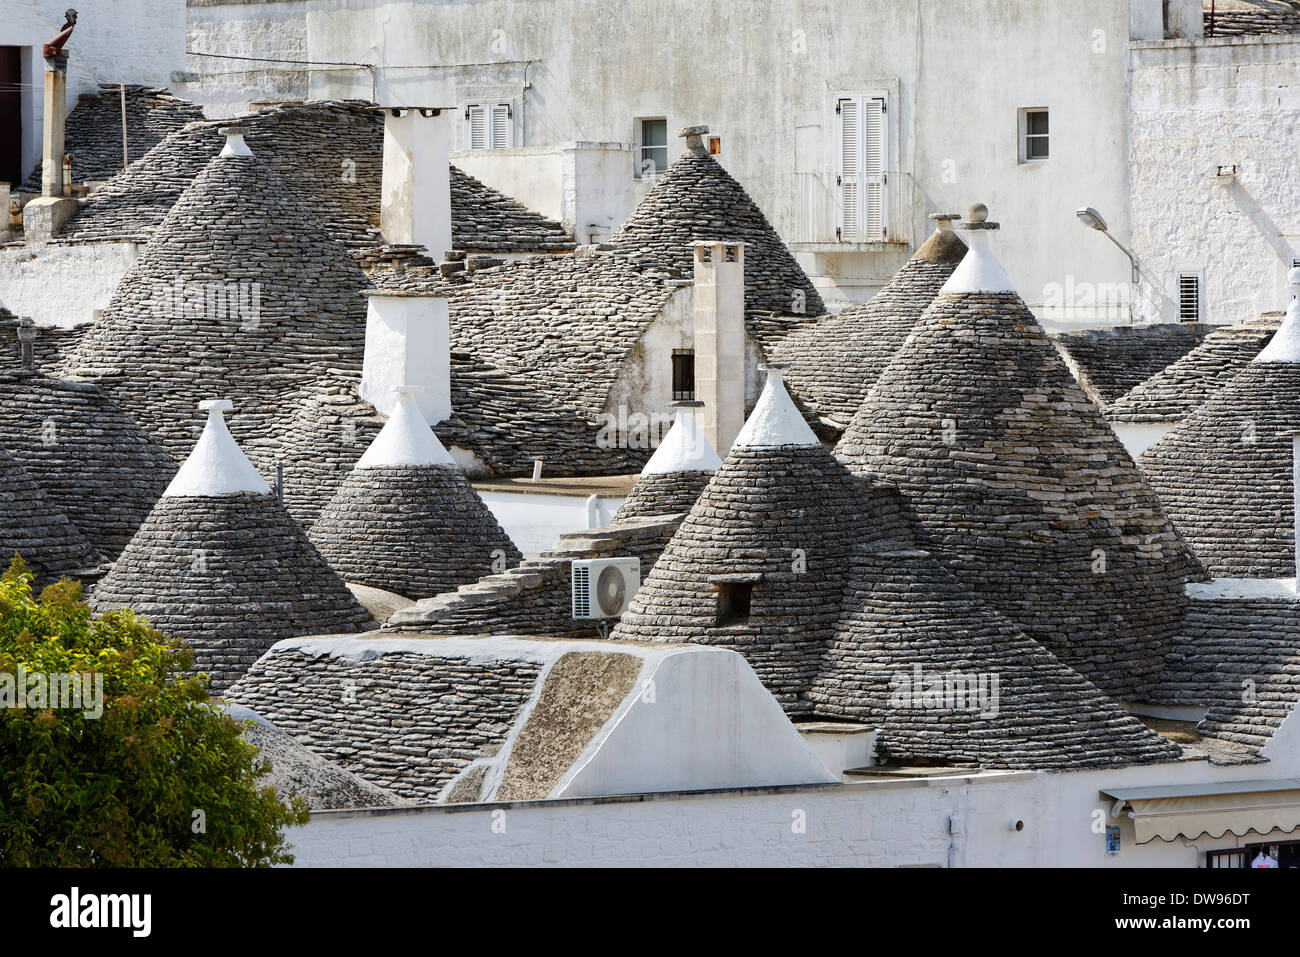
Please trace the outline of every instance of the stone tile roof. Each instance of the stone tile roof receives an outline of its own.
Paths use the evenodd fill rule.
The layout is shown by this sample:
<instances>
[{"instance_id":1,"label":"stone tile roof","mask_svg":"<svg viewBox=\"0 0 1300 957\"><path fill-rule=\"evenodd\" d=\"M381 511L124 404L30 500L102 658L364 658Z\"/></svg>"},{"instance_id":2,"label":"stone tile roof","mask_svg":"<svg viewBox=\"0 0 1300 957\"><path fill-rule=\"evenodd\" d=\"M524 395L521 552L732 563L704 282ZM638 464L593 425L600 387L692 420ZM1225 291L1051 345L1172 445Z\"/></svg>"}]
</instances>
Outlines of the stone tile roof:
<instances>
[{"instance_id":1,"label":"stone tile roof","mask_svg":"<svg viewBox=\"0 0 1300 957\"><path fill-rule=\"evenodd\" d=\"M67 117L65 131L65 150L73 155L72 170L74 183L108 180L123 170L122 104L119 86L115 84L101 84L98 94L82 94ZM202 108L196 104L176 97L167 90L127 83L126 90L127 157L132 163L140 159L165 137L191 122L203 119ZM25 190L39 192L41 188L41 167L39 162L22 185Z\"/></svg>"},{"instance_id":2,"label":"stone tile roof","mask_svg":"<svg viewBox=\"0 0 1300 957\"><path fill-rule=\"evenodd\" d=\"M352 656L287 643L261 658L227 694L229 699L256 710L310 750L358 776L410 800L434 802L445 785L473 761L500 749L542 675L543 659L523 657L515 660L479 655L440 653L439 642L427 641L428 654L398 648L386 653Z\"/></svg>"},{"instance_id":3,"label":"stone tile roof","mask_svg":"<svg viewBox=\"0 0 1300 957\"><path fill-rule=\"evenodd\" d=\"M1208 713L1198 726L1199 732L1243 747L1256 756L1300 701L1300 608L1294 598L1261 596L1253 598L1192 597L1182 626L1166 656L1164 675L1151 700L1155 704L1206 708Z\"/></svg>"},{"instance_id":4,"label":"stone tile roof","mask_svg":"<svg viewBox=\"0 0 1300 957\"><path fill-rule=\"evenodd\" d=\"M762 212L739 183L702 148L689 149L657 177L657 182L609 241L616 249L651 262L661 270L676 269L684 278L693 275L692 242L709 240L745 243L746 312L816 316L825 311L820 296ZM800 294L803 299L802 311L796 306Z\"/></svg>"},{"instance_id":5,"label":"stone tile roof","mask_svg":"<svg viewBox=\"0 0 1300 957\"><path fill-rule=\"evenodd\" d=\"M1113 422L1175 421L1182 418L1243 370L1269 341L1281 322L1282 313L1270 313L1245 323L1214 329L1193 349L1161 371L1142 382L1106 407L1106 416Z\"/></svg>"},{"instance_id":6,"label":"stone tile roof","mask_svg":"<svg viewBox=\"0 0 1300 957\"><path fill-rule=\"evenodd\" d=\"M787 380L800 407L838 424L840 430L848 423L883 370L965 254L966 244L950 229L938 229L874 297L862 304L855 305L796 330L774 348L773 360L788 366Z\"/></svg>"},{"instance_id":7,"label":"stone tile roof","mask_svg":"<svg viewBox=\"0 0 1300 957\"><path fill-rule=\"evenodd\" d=\"M272 169L296 199L314 211L332 237L361 251L380 242L376 231L381 207L383 115L364 101L281 101L261 105L236 119L248 131L245 138L254 154ZM86 206L65 225L57 241L93 241L129 238L148 239L180 196L220 150L225 139L217 131L234 120L195 121L172 133L91 196ZM453 248L487 252L565 252L574 249L573 239L558 225L452 166L451 193ZM446 251L432 250L435 257Z\"/></svg>"},{"instance_id":8,"label":"stone tile roof","mask_svg":"<svg viewBox=\"0 0 1300 957\"><path fill-rule=\"evenodd\" d=\"M94 384L64 380L26 371L0 371L0 440L21 463L50 499L102 556L112 561L140 526L176 471L176 462Z\"/></svg>"},{"instance_id":9,"label":"stone tile roof","mask_svg":"<svg viewBox=\"0 0 1300 957\"><path fill-rule=\"evenodd\" d=\"M492 253L568 252L576 248L575 240L560 224L532 211L517 201L489 187L453 165L451 169L452 243L454 249Z\"/></svg>"},{"instance_id":10,"label":"stone tile roof","mask_svg":"<svg viewBox=\"0 0 1300 957\"><path fill-rule=\"evenodd\" d=\"M1202 342L1212 327L1180 323L1163 323L1144 326L1072 331L1050 336L1066 357L1080 384L1101 406L1106 406L1179 360Z\"/></svg>"},{"instance_id":11,"label":"stone tile roof","mask_svg":"<svg viewBox=\"0 0 1300 957\"><path fill-rule=\"evenodd\" d=\"M116 289L105 312L63 362L63 373L95 382L177 460L187 455L196 435L193 410L197 401L217 395L231 396L238 406L230 428L263 474L271 476L289 438L281 424L302 392L313 387L333 368L360 373L366 310L360 291L367 282L342 245L333 241L304 208L287 195L274 171L255 157L216 157L169 213ZM332 495L335 485L302 489L319 508ZM300 502L288 503L300 515Z\"/></svg>"},{"instance_id":12,"label":"stone tile roof","mask_svg":"<svg viewBox=\"0 0 1300 957\"><path fill-rule=\"evenodd\" d=\"M1291 438L1278 433L1300 427L1300 363L1254 361L1140 456L1138 461L1169 515L1210 573L1217 577L1279 578L1294 575L1293 460Z\"/></svg>"},{"instance_id":13,"label":"stone tile roof","mask_svg":"<svg viewBox=\"0 0 1300 957\"><path fill-rule=\"evenodd\" d=\"M78 577L78 573L100 565L101 557L68 518L50 499L37 482L4 446L0 444L0 561L6 569L15 553L20 554L35 577L38 587L64 577Z\"/></svg>"},{"instance_id":14,"label":"stone tile roof","mask_svg":"<svg viewBox=\"0 0 1300 957\"><path fill-rule=\"evenodd\" d=\"M611 635L616 639L720 645L741 653L791 716L873 721L881 728L881 747L891 760L983 764L992 767L1079 767L1169 760L1179 753L1128 716L1118 706L1010 624L915 546L895 491L873 479L855 477L810 436L803 444L750 443L763 429L754 424L756 413L664 550ZM1006 710L938 714L928 707L907 708L891 697L915 665L942 672L995 670L1007 689ZM732 614L725 599L748 588L748 612ZM769 380L760 409L773 387Z\"/></svg>"},{"instance_id":15,"label":"stone tile roof","mask_svg":"<svg viewBox=\"0 0 1300 957\"><path fill-rule=\"evenodd\" d=\"M236 679L278 640L299 635L360 632L378 626L272 495L245 492L217 496L164 495L158 502L106 576L98 583L90 605L98 613L125 607L133 610L169 637L184 639L196 652L195 670L211 675L211 688L220 691Z\"/></svg>"},{"instance_id":16,"label":"stone tile roof","mask_svg":"<svg viewBox=\"0 0 1300 957\"><path fill-rule=\"evenodd\" d=\"M271 765L267 776L259 779L259 786L272 786L282 800L301 799L312 809L374 808L400 805L404 802L394 794L353 774L312 752L286 733L248 709L237 705L226 708L229 715L244 725L242 732L244 739L258 748L260 756Z\"/></svg>"},{"instance_id":17,"label":"stone tile roof","mask_svg":"<svg viewBox=\"0 0 1300 957\"><path fill-rule=\"evenodd\" d=\"M499 368L595 423L602 419L609 392L623 369L626 356L675 291L678 277L623 255L594 252L576 256L525 259L475 273L469 282L458 286L449 305L452 347Z\"/></svg>"},{"instance_id":18,"label":"stone tile roof","mask_svg":"<svg viewBox=\"0 0 1300 957\"><path fill-rule=\"evenodd\" d=\"M877 726L877 755L907 763L968 763L987 768L1105 767L1177 759L1181 749L1150 732L1134 717L977 598L925 551L882 548L855 556L837 627L810 695L819 716L853 720Z\"/></svg>"},{"instance_id":19,"label":"stone tile roof","mask_svg":"<svg viewBox=\"0 0 1300 957\"><path fill-rule=\"evenodd\" d=\"M878 380L835 452L855 473L897 484L923 547L941 558L958 579L1056 656L1111 696L1128 699L1141 694L1158 680L1161 658L1184 608L1183 582L1199 568L1140 471L1019 296L1009 292L941 293Z\"/></svg>"},{"instance_id":20,"label":"stone tile roof","mask_svg":"<svg viewBox=\"0 0 1300 957\"><path fill-rule=\"evenodd\" d=\"M89 321L72 327L64 327L48 325L38 325L38 334L33 346L34 366L39 370L56 368L66 353L71 350L92 325ZM19 322L17 317L0 306L0 370L18 370L22 369L21 356L21 345L16 334Z\"/></svg>"},{"instance_id":21,"label":"stone tile roof","mask_svg":"<svg viewBox=\"0 0 1300 957\"><path fill-rule=\"evenodd\" d=\"M346 582L368 585L414 599L436 596L521 562L522 555L456 465L439 465L353 469L310 530L310 538L331 565Z\"/></svg>"},{"instance_id":22,"label":"stone tile roof","mask_svg":"<svg viewBox=\"0 0 1300 957\"><path fill-rule=\"evenodd\" d=\"M686 471L662 472L639 475L633 487L613 517L612 524L653 516L689 512L714 473L707 470L684 470Z\"/></svg>"},{"instance_id":23,"label":"stone tile roof","mask_svg":"<svg viewBox=\"0 0 1300 957\"><path fill-rule=\"evenodd\" d=\"M1300 33L1300 9L1280 9L1273 3L1266 9L1249 9L1244 2L1236 9L1223 9L1226 5L1221 3L1217 6L1212 17L1207 0L1203 15L1206 36L1221 37Z\"/></svg>"}]
</instances>

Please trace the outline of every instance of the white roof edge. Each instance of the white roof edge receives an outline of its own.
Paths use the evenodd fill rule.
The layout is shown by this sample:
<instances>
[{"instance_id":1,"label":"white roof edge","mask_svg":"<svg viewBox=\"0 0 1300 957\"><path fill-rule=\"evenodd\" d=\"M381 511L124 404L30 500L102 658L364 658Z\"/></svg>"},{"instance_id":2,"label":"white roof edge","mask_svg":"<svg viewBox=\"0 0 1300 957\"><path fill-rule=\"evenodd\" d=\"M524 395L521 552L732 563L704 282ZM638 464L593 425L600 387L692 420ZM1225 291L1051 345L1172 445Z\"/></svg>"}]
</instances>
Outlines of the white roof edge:
<instances>
[{"instance_id":1,"label":"white roof edge","mask_svg":"<svg viewBox=\"0 0 1300 957\"><path fill-rule=\"evenodd\" d=\"M1013 293L1017 291L1001 265L989 249L988 230L974 229L966 232L964 238L969 248L957 267L941 288L940 294L981 293Z\"/></svg>"},{"instance_id":2,"label":"white roof edge","mask_svg":"<svg viewBox=\"0 0 1300 957\"><path fill-rule=\"evenodd\" d=\"M1292 298L1287 308L1284 320L1269 342L1252 361L1263 362L1300 363L1300 267L1294 267L1287 273L1291 286Z\"/></svg>"}]
</instances>

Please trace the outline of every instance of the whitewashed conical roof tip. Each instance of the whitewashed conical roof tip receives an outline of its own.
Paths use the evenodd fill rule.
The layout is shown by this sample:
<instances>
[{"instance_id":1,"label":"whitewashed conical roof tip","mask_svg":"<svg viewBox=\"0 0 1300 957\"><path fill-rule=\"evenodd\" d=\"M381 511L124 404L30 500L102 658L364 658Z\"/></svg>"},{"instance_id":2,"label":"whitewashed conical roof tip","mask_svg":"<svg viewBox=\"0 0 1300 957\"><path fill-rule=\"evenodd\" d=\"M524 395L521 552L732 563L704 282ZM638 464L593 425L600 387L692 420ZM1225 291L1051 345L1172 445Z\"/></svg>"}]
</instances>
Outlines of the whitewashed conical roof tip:
<instances>
[{"instance_id":1,"label":"whitewashed conical roof tip","mask_svg":"<svg viewBox=\"0 0 1300 957\"><path fill-rule=\"evenodd\" d=\"M820 443L789 395L784 384L782 372L769 366L763 392L731 447L761 448L787 446L816 446Z\"/></svg>"},{"instance_id":2,"label":"whitewashed conical roof tip","mask_svg":"<svg viewBox=\"0 0 1300 957\"><path fill-rule=\"evenodd\" d=\"M397 399L387 422L356 464L355 469L365 469L453 465L454 461L431 428L419 407L414 395L416 386L399 386L394 389Z\"/></svg>"},{"instance_id":3,"label":"whitewashed conical roof tip","mask_svg":"<svg viewBox=\"0 0 1300 957\"><path fill-rule=\"evenodd\" d=\"M643 475L690 471L714 471L721 466L722 462L716 451L699 427L693 407L678 408L674 422L655 452L642 470Z\"/></svg>"},{"instance_id":4,"label":"whitewashed conical roof tip","mask_svg":"<svg viewBox=\"0 0 1300 957\"><path fill-rule=\"evenodd\" d=\"M1254 362L1300 363L1300 267L1292 267L1288 273L1291 295L1284 320L1266 347L1254 358Z\"/></svg>"},{"instance_id":5,"label":"whitewashed conical roof tip","mask_svg":"<svg viewBox=\"0 0 1300 957\"><path fill-rule=\"evenodd\" d=\"M270 495L271 488L236 443L225 422L224 413L234 407L230 400L206 400L199 403L199 408L208 412L207 421L196 445L163 494L167 497L209 497L247 493Z\"/></svg>"},{"instance_id":6,"label":"whitewashed conical roof tip","mask_svg":"<svg viewBox=\"0 0 1300 957\"><path fill-rule=\"evenodd\" d=\"M963 225L963 237L969 250L940 290L940 294L985 293L1015 293L1016 289L989 247L989 233L997 230L1000 224L987 221L988 209L981 203L973 204L969 213L970 221Z\"/></svg>"}]
</instances>

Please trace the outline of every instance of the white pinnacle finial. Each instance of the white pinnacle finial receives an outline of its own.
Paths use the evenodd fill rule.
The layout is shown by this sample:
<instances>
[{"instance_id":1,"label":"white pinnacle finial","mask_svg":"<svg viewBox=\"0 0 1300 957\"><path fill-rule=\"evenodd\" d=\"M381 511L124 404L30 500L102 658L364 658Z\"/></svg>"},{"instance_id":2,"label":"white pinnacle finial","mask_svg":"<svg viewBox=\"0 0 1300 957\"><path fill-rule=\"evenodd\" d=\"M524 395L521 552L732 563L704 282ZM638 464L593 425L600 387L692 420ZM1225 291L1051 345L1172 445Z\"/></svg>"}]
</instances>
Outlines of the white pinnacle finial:
<instances>
[{"instance_id":1,"label":"white pinnacle finial","mask_svg":"<svg viewBox=\"0 0 1300 957\"><path fill-rule=\"evenodd\" d=\"M988 233L999 228L999 223L987 221L988 209L983 203L976 203L968 210L969 221L962 226L968 250L957 267L940 290L940 294L981 293L1016 293L1015 287L989 248Z\"/></svg>"},{"instance_id":2,"label":"white pinnacle finial","mask_svg":"<svg viewBox=\"0 0 1300 957\"><path fill-rule=\"evenodd\" d=\"M246 131L244 127L235 125L220 128L219 133L226 136L226 141L218 156L224 157L253 157L253 153L243 138Z\"/></svg>"},{"instance_id":3,"label":"white pinnacle finial","mask_svg":"<svg viewBox=\"0 0 1300 957\"><path fill-rule=\"evenodd\" d=\"M430 427L415 399L416 386L402 385L394 388L396 403L385 425L354 467L362 469L440 465L455 465L454 461Z\"/></svg>"},{"instance_id":4,"label":"white pinnacle finial","mask_svg":"<svg viewBox=\"0 0 1300 957\"><path fill-rule=\"evenodd\" d=\"M228 430L223 414L233 408L232 401L216 399L199 402L199 408L208 412L206 424L196 445L164 493L164 497L209 497L249 493L270 495L271 488L241 450Z\"/></svg>"},{"instance_id":5,"label":"white pinnacle finial","mask_svg":"<svg viewBox=\"0 0 1300 957\"><path fill-rule=\"evenodd\" d=\"M714 471L722 465L721 459L698 426L694 408L683 404L678 409L674 422L655 452L642 470L642 475L689 471Z\"/></svg>"},{"instance_id":6,"label":"white pinnacle finial","mask_svg":"<svg viewBox=\"0 0 1300 957\"><path fill-rule=\"evenodd\" d=\"M768 365L766 369L767 377L762 394L733 445L733 449L741 447L756 448L788 446L816 446L821 444L789 396L783 382L782 367Z\"/></svg>"},{"instance_id":7,"label":"white pinnacle finial","mask_svg":"<svg viewBox=\"0 0 1300 957\"><path fill-rule=\"evenodd\" d=\"M1287 274L1291 289L1291 297L1283 322L1266 347L1254 358L1253 362L1274 362L1295 363L1300 362L1300 267L1292 267Z\"/></svg>"}]
</instances>

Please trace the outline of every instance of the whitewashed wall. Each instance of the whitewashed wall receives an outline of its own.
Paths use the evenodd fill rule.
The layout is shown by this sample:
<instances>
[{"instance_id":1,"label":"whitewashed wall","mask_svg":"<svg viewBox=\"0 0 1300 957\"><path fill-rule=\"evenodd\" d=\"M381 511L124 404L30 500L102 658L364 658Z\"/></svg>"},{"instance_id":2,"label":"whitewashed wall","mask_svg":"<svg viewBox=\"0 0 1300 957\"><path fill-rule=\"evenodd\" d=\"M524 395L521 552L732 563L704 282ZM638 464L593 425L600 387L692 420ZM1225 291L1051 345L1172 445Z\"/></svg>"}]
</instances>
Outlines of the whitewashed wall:
<instances>
[{"instance_id":1,"label":"whitewashed wall","mask_svg":"<svg viewBox=\"0 0 1300 957\"><path fill-rule=\"evenodd\" d=\"M355 0L344 8L326 0L207 5L191 5L191 46L228 53L378 63L379 99L460 104L477 95L517 98L516 146L552 146L571 141L634 141L634 118L665 115L669 129L705 122L723 142L719 160L748 189L785 237L791 236L800 214L795 172L796 139L806 154L800 168L823 169L831 165L835 93L882 88L897 91L890 107L896 185L912 199L900 239L921 240L930 230L925 214L985 201L1004 226L996 250L1028 302L1037 303L1048 285L1071 275L1094 282L1127 282L1127 263L1107 241L1079 225L1072 211L1084 203L1102 209L1118 236L1128 236L1126 123L1128 41L1132 22L1137 36L1160 35L1160 0L1033 0L919 4L912 0L774 0L760 4L691 0L558 0L543 4L513 0L481 2ZM1017 110L1043 106L1052 109L1052 158L1044 164L1018 164ZM834 267L847 281L890 275L900 262L897 244L870 251L843 250ZM322 67L309 78L313 96L371 96L368 70ZM214 115L243 106L229 79L215 78L195 91Z\"/></svg>"},{"instance_id":2,"label":"whitewashed wall","mask_svg":"<svg viewBox=\"0 0 1300 957\"><path fill-rule=\"evenodd\" d=\"M1195 867L1203 851L1259 842L1259 837L1135 844L1132 820L1112 817L1098 792L1113 787L1288 776L1288 769L1278 764L1224 770L1192 762L1100 772L1015 773L810 788L759 789L708 794L666 794L628 800L596 799L456 808L435 807L375 812L323 812L291 834L299 866L399 866L540 865L611 866L733 865L740 866L974 866ZM1104 834L1093 831L1099 809L1105 823L1121 827L1121 850L1117 857L1106 857Z\"/></svg>"},{"instance_id":3,"label":"whitewashed wall","mask_svg":"<svg viewBox=\"0 0 1300 957\"><path fill-rule=\"evenodd\" d=\"M1190 266L1204 270L1205 321L1234 324L1285 306L1289 298L1285 277L1293 258L1300 257L1300 165L1294 160L1300 132L1300 36L1221 38L1134 45L1131 100L1133 247L1142 270L1141 299L1145 318L1155 321L1177 321L1176 271ZM1214 175L1219 165L1238 166L1236 178L1220 180Z\"/></svg>"},{"instance_id":4,"label":"whitewashed wall","mask_svg":"<svg viewBox=\"0 0 1300 957\"><path fill-rule=\"evenodd\" d=\"M37 252L22 247L0 248L0 303L16 315L29 316L42 325L70 326L91 321L96 311L106 308L119 281L137 258L139 245L130 242L65 245L46 245Z\"/></svg>"},{"instance_id":5,"label":"whitewashed wall","mask_svg":"<svg viewBox=\"0 0 1300 957\"><path fill-rule=\"evenodd\" d=\"M24 47L23 63L25 88L23 96L23 168L30 171L40 160L43 119L44 62L41 47L62 28L64 11L72 7L79 11L78 23L66 48L68 56L67 112L73 108L80 93L98 93L98 83L135 83L163 87L171 86L171 71L185 69L186 0L0 0L0 45Z\"/></svg>"}]
</instances>

